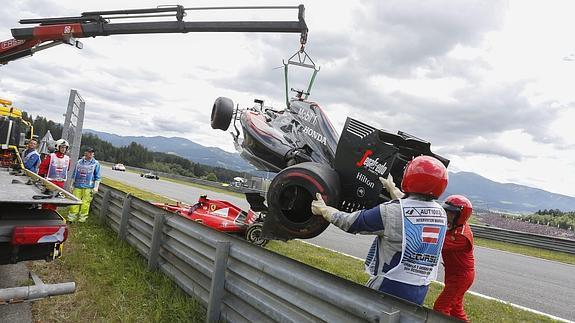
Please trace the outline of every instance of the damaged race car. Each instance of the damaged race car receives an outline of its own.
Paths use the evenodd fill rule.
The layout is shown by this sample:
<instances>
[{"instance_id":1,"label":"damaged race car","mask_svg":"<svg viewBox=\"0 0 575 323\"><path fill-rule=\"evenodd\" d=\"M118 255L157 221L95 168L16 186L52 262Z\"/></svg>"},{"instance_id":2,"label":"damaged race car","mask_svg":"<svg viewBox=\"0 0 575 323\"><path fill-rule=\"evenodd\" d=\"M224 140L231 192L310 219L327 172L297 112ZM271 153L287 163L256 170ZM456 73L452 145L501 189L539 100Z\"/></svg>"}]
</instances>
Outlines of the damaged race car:
<instances>
[{"instance_id":1,"label":"damaged race car","mask_svg":"<svg viewBox=\"0 0 575 323\"><path fill-rule=\"evenodd\" d=\"M317 236L327 228L329 223L322 218L311 213L310 204L317 192L321 193L327 204L347 212L373 207L391 199L378 179L392 174L396 185L400 187L405 165L413 158L420 155L434 156L448 167L449 160L432 153L430 143L402 131L394 133L374 127L352 118L347 118L341 136L336 131L323 110L317 103L308 100L313 81L319 69L303 49L292 56L284 66L286 85L286 109L281 109L265 106L264 100L254 100L255 106L243 109L235 106L230 98L218 97L212 107L211 118L211 128L227 131L233 120L234 131L231 132L235 146L241 156L260 170L277 172L267 192L267 205L263 203L264 197L248 200L252 209L266 213L263 230L264 238L286 240L297 238L305 239ZM295 97L289 99L287 80L289 66L312 68L313 72L306 91L294 89Z\"/></svg>"},{"instance_id":2,"label":"damaged race car","mask_svg":"<svg viewBox=\"0 0 575 323\"><path fill-rule=\"evenodd\" d=\"M189 219L205 225L222 232L238 235L242 237L249 242L262 247L266 245L268 240L262 238L262 230L263 214L251 210L245 211L231 203L226 201L210 199L205 194L199 197L197 204L190 205L178 202L177 204L157 203L152 203L156 206Z\"/></svg>"}]
</instances>

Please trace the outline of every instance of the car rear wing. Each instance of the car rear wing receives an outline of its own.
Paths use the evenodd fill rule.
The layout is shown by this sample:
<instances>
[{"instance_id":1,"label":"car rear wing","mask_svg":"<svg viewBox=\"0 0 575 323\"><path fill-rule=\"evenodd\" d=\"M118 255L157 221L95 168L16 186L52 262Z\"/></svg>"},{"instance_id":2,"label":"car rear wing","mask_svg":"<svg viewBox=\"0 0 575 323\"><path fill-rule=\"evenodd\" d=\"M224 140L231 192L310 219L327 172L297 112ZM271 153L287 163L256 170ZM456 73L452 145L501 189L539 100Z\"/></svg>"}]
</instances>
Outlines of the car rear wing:
<instances>
[{"instance_id":1,"label":"car rear wing","mask_svg":"<svg viewBox=\"0 0 575 323\"><path fill-rule=\"evenodd\" d=\"M397 187L400 187L405 167L410 160L421 155L426 155L434 157L441 161L447 167L450 160L431 152L431 144L421 139L401 131L396 134L375 128L352 118L348 117L338 143L335 160L335 169L340 177L342 195L340 199L341 203L339 209L349 212L372 207L391 199L388 192L384 189L378 177L386 178L391 173Z\"/></svg>"}]
</instances>

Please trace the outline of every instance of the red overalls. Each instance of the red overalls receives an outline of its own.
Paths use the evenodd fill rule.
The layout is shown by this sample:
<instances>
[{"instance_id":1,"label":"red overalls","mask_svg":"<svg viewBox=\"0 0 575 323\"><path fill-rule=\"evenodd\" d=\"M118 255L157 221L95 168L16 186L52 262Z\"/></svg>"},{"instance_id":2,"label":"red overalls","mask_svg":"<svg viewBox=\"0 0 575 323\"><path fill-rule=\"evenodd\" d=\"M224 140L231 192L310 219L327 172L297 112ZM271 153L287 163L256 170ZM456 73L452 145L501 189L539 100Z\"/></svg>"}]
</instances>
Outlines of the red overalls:
<instances>
[{"instance_id":1,"label":"red overalls","mask_svg":"<svg viewBox=\"0 0 575 323\"><path fill-rule=\"evenodd\" d=\"M435 302L433 309L446 314L463 320L468 321L463 305L463 298L465 293L471 286L475 278L473 248L473 235L470 227L467 223L464 225L447 231L442 251L443 262L445 270L445 287Z\"/></svg>"}]
</instances>

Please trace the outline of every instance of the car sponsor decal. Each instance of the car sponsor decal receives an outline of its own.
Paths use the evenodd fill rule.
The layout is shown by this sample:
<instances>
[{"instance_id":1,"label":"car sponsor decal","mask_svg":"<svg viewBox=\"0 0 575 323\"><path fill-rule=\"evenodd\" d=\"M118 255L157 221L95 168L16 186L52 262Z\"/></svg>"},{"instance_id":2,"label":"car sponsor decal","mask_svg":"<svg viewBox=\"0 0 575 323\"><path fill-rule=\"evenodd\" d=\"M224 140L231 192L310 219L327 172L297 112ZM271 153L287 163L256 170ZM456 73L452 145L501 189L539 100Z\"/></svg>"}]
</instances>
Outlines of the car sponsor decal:
<instances>
[{"instance_id":1,"label":"car sponsor decal","mask_svg":"<svg viewBox=\"0 0 575 323\"><path fill-rule=\"evenodd\" d=\"M323 144L323 145L327 145L327 140L325 136L319 133L312 128L306 125L302 131L305 134L317 141Z\"/></svg>"},{"instance_id":2,"label":"car sponsor decal","mask_svg":"<svg viewBox=\"0 0 575 323\"><path fill-rule=\"evenodd\" d=\"M388 169L386 161L384 164L379 163L379 157L374 159L369 156L373 155L373 151L369 149L367 149L362 157L356 164L357 167L364 167L373 173L378 174L376 175L383 176Z\"/></svg>"},{"instance_id":3,"label":"car sponsor decal","mask_svg":"<svg viewBox=\"0 0 575 323\"><path fill-rule=\"evenodd\" d=\"M317 123L318 116L314 113L306 109L300 108L297 115L307 122L311 123L312 125L316 125Z\"/></svg>"}]
</instances>

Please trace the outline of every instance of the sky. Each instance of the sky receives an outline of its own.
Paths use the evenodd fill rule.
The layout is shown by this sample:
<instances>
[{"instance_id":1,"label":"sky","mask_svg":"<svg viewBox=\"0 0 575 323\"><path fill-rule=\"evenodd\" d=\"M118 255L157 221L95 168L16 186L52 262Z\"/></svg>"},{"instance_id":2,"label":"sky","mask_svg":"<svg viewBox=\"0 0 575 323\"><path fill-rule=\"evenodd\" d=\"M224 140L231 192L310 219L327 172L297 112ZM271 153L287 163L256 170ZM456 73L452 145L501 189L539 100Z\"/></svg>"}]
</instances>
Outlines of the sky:
<instances>
[{"instance_id":1,"label":"sky","mask_svg":"<svg viewBox=\"0 0 575 323\"><path fill-rule=\"evenodd\" d=\"M348 116L390 131L401 130L431 142L433 151L450 159L451 171L471 171L495 181L522 184L575 197L575 90L575 20L571 17L575 4L571 1L451 1L375 0L353 1L288 0L282 1L254 0L236 1L179 1L185 7L226 6L305 5L309 34L306 51L320 67L310 98L321 106L339 132ZM210 128L211 106L218 96L228 97L241 107L251 106L255 98L264 99L266 104L282 109L285 105L282 63L299 49L299 34L230 33L190 33L186 34L126 35L82 39L84 50L61 45L0 67L0 97L13 100L15 106L62 123L70 89L76 89L86 101L85 128L125 135L183 137L204 145L233 151L231 136ZM4 3L0 7L0 40L11 39L10 28L19 27L18 19L41 17L75 16L87 11L157 7L166 3L146 0L124 1L21 0ZM190 12L185 21L254 20L297 20L297 10L234 11L216 13ZM305 75L304 70L295 70L292 75Z\"/></svg>"}]
</instances>

